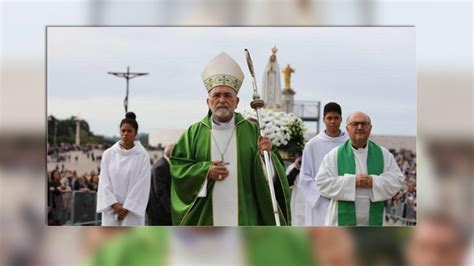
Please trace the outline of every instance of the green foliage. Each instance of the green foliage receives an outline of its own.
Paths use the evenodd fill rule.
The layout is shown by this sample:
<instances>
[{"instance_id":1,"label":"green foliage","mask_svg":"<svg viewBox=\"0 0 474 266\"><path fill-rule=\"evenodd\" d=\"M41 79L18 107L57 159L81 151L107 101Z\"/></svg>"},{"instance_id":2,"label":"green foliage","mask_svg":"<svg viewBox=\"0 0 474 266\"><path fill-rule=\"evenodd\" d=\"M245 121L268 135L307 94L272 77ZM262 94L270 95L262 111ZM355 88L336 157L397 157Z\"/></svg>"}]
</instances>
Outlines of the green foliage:
<instances>
[{"instance_id":1,"label":"green foliage","mask_svg":"<svg viewBox=\"0 0 474 266\"><path fill-rule=\"evenodd\" d=\"M51 115L48 118L48 144L54 144L54 138L56 134L56 144L58 145L62 143L75 144L76 124L77 117L73 116L63 120L58 119ZM84 120L80 120L79 124L80 128L80 134L81 144L101 144L108 143L108 141L104 139L104 136L98 135L94 135L90 130L88 123Z\"/></svg>"}]
</instances>

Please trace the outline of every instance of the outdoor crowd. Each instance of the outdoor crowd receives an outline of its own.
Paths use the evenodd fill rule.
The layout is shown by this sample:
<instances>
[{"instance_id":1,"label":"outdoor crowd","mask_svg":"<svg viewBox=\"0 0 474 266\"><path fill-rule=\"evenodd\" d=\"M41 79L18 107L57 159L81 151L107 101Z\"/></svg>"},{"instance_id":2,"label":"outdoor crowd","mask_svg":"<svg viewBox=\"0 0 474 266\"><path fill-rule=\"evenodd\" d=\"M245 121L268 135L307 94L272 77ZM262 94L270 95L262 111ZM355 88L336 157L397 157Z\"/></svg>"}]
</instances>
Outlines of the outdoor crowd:
<instances>
[{"instance_id":1,"label":"outdoor crowd","mask_svg":"<svg viewBox=\"0 0 474 266\"><path fill-rule=\"evenodd\" d=\"M97 192L99 183L99 175L93 171L89 173L85 173L79 176L76 171L65 170L61 171L57 168L49 172L48 185L48 225L63 225L71 220L71 204L73 195L73 191L86 192Z\"/></svg>"},{"instance_id":2,"label":"outdoor crowd","mask_svg":"<svg viewBox=\"0 0 474 266\"><path fill-rule=\"evenodd\" d=\"M390 216L395 223L398 222L399 218L403 218L409 221L415 221L416 219L417 200L416 193L416 155L413 151L402 149L398 151L392 150L391 151L395 158L405 177L404 184L401 191L396 194L388 203L389 208L388 213L394 216Z\"/></svg>"}]
</instances>

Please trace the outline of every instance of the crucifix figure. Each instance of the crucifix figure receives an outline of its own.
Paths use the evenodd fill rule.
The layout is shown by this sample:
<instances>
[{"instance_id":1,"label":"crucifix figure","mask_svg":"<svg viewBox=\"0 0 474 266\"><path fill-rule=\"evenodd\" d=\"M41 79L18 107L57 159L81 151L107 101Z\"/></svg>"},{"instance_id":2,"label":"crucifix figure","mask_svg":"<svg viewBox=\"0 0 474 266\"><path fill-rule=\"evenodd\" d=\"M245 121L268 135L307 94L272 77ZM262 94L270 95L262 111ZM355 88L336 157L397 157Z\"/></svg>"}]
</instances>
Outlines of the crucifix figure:
<instances>
[{"instance_id":1,"label":"crucifix figure","mask_svg":"<svg viewBox=\"0 0 474 266\"><path fill-rule=\"evenodd\" d=\"M231 134L223 151L222 150L217 141L214 135L211 132L211 136L214 141L216 144L217 149L219 152L221 156L221 161L223 164L224 165L228 165L231 163L229 162L225 162L224 155L228 149L233 136L235 132L235 127Z\"/></svg>"},{"instance_id":2,"label":"crucifix figure","mask_svg":"<svg viewBox=\"0 0 474 266\"><path fill-rule=\"evenodd\" d=\"M221 161L223 164L224 165L228 165L231 163L229 162L225 162L224 158L224 154L221 154Z\"/></svg>"},{"instance_id":3,"label":"crucifix figure","mask_svg":"<svg viewBox=\"0 0 474 266\"><path fill-rule=\"evenodd\" d=\"M148 73L130 72L129 69L130 68L128 65L127 70L127 72L109 72L107 73L115 76L120 77L127 79L126 80L126 95L124 101L125 113L129 112L128 111L128 104L129 84L129 80L134 78L140 76L148 75Z\"/></svg>"}]
</instances>

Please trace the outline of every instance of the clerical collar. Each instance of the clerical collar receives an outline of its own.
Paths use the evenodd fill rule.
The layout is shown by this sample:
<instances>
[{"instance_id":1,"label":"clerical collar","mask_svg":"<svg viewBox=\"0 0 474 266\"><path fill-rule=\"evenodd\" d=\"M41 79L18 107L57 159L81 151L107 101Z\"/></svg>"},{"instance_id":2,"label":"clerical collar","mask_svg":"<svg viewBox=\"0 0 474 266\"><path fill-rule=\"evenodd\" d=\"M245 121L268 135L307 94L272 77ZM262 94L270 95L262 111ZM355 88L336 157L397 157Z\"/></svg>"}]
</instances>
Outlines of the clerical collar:
<instances>
[{"instance_id":1,"label":"clerical collar","mask_svg":"<svg viewBox=\"0 0 474 266\"><path fill-rule=\"evenodd\" d=\"M367 145L367 143L361 148L356 148L352 143L351 145L353 149L358 150L362 150L366 149Z\"/></svg>"},{"instance_id":2,"label":"clerical collar","mask_svg":"<svg viewBox=\"0 0 474 266\"><path fill-rule=\"evenodd\" d=\"M114 151L118 152L123 155L135 154L136 153L139 151L140 142L138 141L134 141L134 146L128 150L122 147L119 139L112 147Z\"/></svg>"},{"instance_id":3,"label":"clerical collar","mask_svg":"<svg viewBox=\"0 0 474 266\"><path fill-rule=\"evenodd\" d=\"M125 147L119 140L119 147L123 150L130 150L134 148L135 146L134 142L133 145L129 148Z\"/></svg>"},{"instance_id":4,"label":"clerical collar","mask_svg":"<svg viewBox=\"0 0 474 266\"><path fill-rule=\"evenodd\" d=\"M215 120L217 119L212 118L213 128L216 129L226 129L233 128L235 125L235 115L227 122L222 122Z\"/></svg>"},{"instance_id":5,"label":"clerical collar","mask_svg":"<svg viewBox=\"0 0 474 266\"><path fill-rule=\"evenodd\" d=\"M340 130L339 131L339 135L335 137L332 137L327 134L327 131L328 130L324 130L324 134L326 134L326 136L330 137L331 138L337 138L343 135L344 135L344 131Z\"/></svg>"}]
</instances>

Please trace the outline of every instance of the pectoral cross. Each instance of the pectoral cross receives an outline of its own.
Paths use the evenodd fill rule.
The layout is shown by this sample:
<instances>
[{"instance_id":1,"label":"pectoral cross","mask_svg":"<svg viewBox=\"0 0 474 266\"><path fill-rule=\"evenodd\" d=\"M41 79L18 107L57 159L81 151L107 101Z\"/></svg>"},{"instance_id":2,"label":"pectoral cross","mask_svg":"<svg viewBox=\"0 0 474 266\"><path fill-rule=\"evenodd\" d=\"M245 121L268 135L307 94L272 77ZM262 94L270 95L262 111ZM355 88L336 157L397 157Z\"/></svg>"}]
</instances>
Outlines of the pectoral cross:
<instances>
[{"instance_id":1,"label":"pectoral cross","mask_svg":"<svg viewBox=\"0 0 474 266\"><path fill-rule=\"evenodd\" d=\"M225 162L224 157L225 152L226 152L229 147L231 141L234 133L235 131L235 126L230 137L227 142L227 144L223 152L222 150L218 144L214 136L211 131L211 137L212 137L217 148L221 156L221 163L224 165L228 165L231 163L229 162Z\"/></svg>"},{"instance_id":2,"label":"pectoral cross","mask_svg":"<svg viewBox=\"0 0 474 266\"><path fill-rule=\"evenodd\" d=\"M228 165L231 163L229 162L225 162L224 158L224 154L221 154L221 161L223 164L224 165Z\"/></svg>"}]
</instances>

